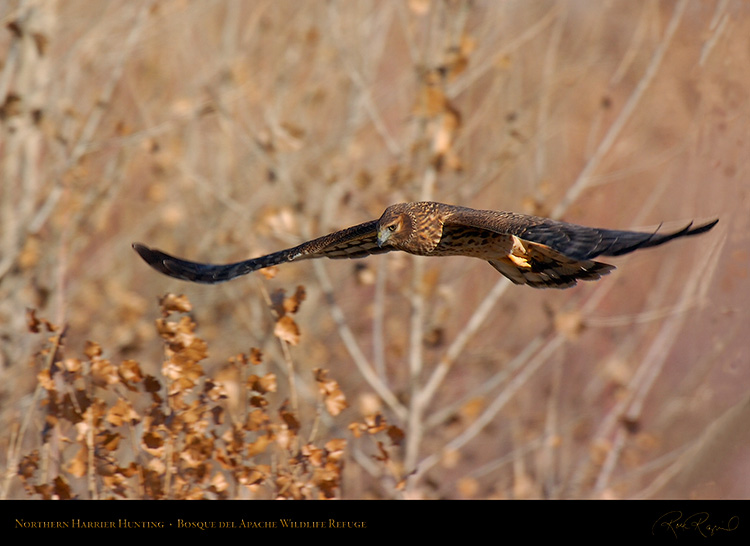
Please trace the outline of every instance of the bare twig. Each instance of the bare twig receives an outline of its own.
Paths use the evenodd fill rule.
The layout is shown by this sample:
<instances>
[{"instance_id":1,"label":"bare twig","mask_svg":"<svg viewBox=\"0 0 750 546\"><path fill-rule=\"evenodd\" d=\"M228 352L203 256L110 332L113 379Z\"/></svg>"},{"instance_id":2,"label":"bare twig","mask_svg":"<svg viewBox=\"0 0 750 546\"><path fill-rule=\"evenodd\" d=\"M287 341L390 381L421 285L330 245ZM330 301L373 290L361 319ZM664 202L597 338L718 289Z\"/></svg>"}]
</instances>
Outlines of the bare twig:
<instances>
[{"instance_id":1,"label":"bare twig","mask_svg":"<svg viewBox=\"0 0 750 546\"><path fill-rule=\"evenodd\" d=\"M605 155L609 152L639 103L658 71L679 25L682 16L687 6L686 0L680 0L675 7L661 43L654 53L643 76L623 107L618 116L600 142L596 150L564 197L552 211L552 217L559 218L588 186L590 177L598 168Z\"/></svg>"},{"instance_id":2,"label":"bare twig","mask_svg":"<svg viewBox=\"0 0 750 546\"><path fill-rule=\"evenodd\" d=\"M41 383L37 383L36 387L29 403L29 410L25 412L21 423L20 428L15 436L15 442L8 445L9 453L3 488L0 494L0 499L6 499L12 480L17 474L17 468L26 432L28 428L37 405L38 400L44 390ZM43 368L50 371L58 356L58 353L67 330L67 326L63 326L58 333L53 339L51 348L47 355L47 359Z\"/></svg>"},{"instance_id":3,"label":"bare twig","mask_svg":"<svg viewBox=\"0 0 750 546\"><path fill-rule=\"evenodd\" d=\"M319 261L314 261L313 266L330 308L331 315L337 326L338 332L357 368L365 380L385 402L398 418L405 419L407 414L406 408L401 404L391 390L377 374L362 351L348 325L343 312L336 302L332 284L323 264Z\"/></svg>"},{"instance_id":4,"label":"bare twig","mask_svg":"<svg viewBox=\"0 0 750 546\"><path fill-rule=\"evenodd\" d=\"M696 299L696 292L706 274L717 271L711 265L716 262L724 244L714 245L711 252L704 254L699 264L692 268L692 272L683 289L677 304L680 311L664 322L632 380L630 391L632 395L618 403L599 429L597 437L609 437L618 422L623 418L634 423L639 419L646 400L656 380L661 373L666 363L670 348L676 341L689 314L687 312ZM601 493L608 485L628 434L623 428L619 426L615 433L615 439L599 474L594 489L594 494Z\"/></svg>"}]
</instances>

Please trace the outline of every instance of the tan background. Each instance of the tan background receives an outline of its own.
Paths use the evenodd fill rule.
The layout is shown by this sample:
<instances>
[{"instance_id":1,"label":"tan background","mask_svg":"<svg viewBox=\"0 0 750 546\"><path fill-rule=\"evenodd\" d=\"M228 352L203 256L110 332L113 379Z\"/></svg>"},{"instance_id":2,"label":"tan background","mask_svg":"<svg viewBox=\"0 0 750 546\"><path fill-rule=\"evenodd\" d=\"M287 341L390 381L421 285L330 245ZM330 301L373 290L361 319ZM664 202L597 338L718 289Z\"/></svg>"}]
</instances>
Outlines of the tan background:
<instances>
[{"instance_id":1,"label":"tan background","mask_svg":"<svg viewBox=\"0 0 750 546\"><path fill-rule=\"evenodd\" d=\"M84 359L85 341L95 341L113 364L132 358L148 373L160 376L163 353L153 321L160 316L157 297L172 292L189 296L197 335L209 344L203 370L233 385L228 359L255 346L265 355L261 373L276 373L280 388L268 398L272 418L289 393L289 366L295 370L301 435L319 447L334 438L346 439L345 463L334 495L344 498L735 498L750 496L748 439L750 202L750 6L739 1L332 1L11 1L0 6L0 432L1 491L5 498L36 498L14 473L23 457L36 451L39 463L28 483L48 485L60 475L79 498L112 496L101 482L76 475L68 463L87 441L71 423L62 421L45 437L45 393L34 394L49 334L28 332L28 309L66 330L65 356ZM720 224L707 235L613 260L619 268L606 279L561 292L509 286L489 265L471 259L417 259L403 255L282 266L273 280L257 274L219 286L200 286L169 279L150 270L129 247L136 240L191 259L224 263L270 252L380 215L389 203L427 198L454 204L544 214L599 227L638 228L720 217ZM308 294L294 318L301 334L297 346L282 346L266 298L280 288L291 294L301 284ZM325 368L338 383L350 406L336 417L320 411L313 368ZM355 438L347 426L377 412L407 435L399 447L384 432ZM225 496L272 498L284 494L272 477L250 488L225 475ZM147 463L138 450L143 424L107 426L129 438L130 447L112 452L122 465ZM246 463L284 466L293 454L278 443ZM207 479L196 486L208 499L223 470L209 455ZM123 397L142 412L140 394L93 387L103 401ZM136 475L125 481L124 497L144 496ZM235 394L226 407L243 412ZM319 496L314 485L301 496ZM335 303L324 297L332 285Z\"/></svg>"}]
</instances>

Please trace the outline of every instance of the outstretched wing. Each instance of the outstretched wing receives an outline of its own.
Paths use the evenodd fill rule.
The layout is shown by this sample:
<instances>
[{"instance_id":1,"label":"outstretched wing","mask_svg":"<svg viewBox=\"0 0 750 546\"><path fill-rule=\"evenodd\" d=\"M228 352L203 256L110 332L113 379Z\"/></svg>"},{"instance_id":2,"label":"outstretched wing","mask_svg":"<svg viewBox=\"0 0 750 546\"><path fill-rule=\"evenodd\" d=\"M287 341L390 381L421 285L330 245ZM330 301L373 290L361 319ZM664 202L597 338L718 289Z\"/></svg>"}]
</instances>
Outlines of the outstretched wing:
<instances>
[{"instance_id":1,"label":"outstretched wing","mask_svg":"<svg viewBox=\"0 0 750 546\"><path fill-rule=\"evenodd\" d=\"M260 269L293 261L325 257L333 259L356 258L387 252L394 249L389 247L379 247L377 243L376 221L370 221L306 242L298 246L256 258L225 265L217 265L187 261L137 243L133 244L133 249L153 268L166 275L188 281L210 284L224 282Z\"/></svg>"},{"instance_id":2,"label":"outstretched wing","mask_svg":"<svg viewBox=\"0 0 750 546\"><path fill-rule=\"evenodd\" d=\"M445 222L446 227L465 226L513 236L512 247L507 255L488 260L493 267L516 284L527 284L536 288L565 288L575 285L578 280L595 280L615 269L612 265L592 260L599 255L614 256L625 254L641 248L657 246L677 238L700 234L710 230L719 220L693 227L692 223L677 231L665 233L649 233L592 228L538 217L508 212L475 210L459 207L452 210Z\"/></svg>"},{"instance_id":3,"label":"outstretched wing","mask_svg":"<svg viewBox=\"0 0 750 546\"><path fill-rule=\"evenodd\" d=\"M719 219L694 227L692 222L683 228L674 232L662 233L657 232L649 233L592 228L560 221L509 212L477 210L458 207L445 223L456 223L500 233L511 234L523 240L545 245L569 258L580 260L589 260L599 255L617 256L629 253L641 248L657 246L677 238L695 235L708 231L717 223Z\"/></svg>"}]
</instances>

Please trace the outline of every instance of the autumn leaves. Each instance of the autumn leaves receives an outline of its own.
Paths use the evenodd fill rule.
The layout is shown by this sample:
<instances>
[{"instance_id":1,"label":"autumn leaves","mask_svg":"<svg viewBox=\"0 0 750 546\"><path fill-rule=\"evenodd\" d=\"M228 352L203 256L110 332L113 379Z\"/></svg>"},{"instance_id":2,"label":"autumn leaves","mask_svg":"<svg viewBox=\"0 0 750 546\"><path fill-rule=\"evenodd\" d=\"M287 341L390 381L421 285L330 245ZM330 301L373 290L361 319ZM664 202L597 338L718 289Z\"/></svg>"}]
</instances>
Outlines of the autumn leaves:
<instances>
[{"instance_id":1,"label":"autumn leaves","mask_svg":"<svg viewBox=\"0 0 750 546\"><path fill-rule=\"evenodd\" d=\"M293 318L306 296L301 285L290 296L282 289L263 293L274 321L273 333L282 347L283 362L268 362L258 347L230 357L228 363L209 377L202 364L210 357L207 343L199 337L191 303L186 297L168 294L159 299L160 315L154 325L163 345L161 368L128 359L118 363L106 357L106 347L90 341L85 344L82 358L67 355L63 329L29 311L26 318L30 332L51 334L37 354L37 401L28 416L44 419L43 445L25 453L22 448L26 427L22 427L13 446L19 478L29 498L125 498L158 499L265 498L300 499L339 497L343 468L350 445L369 437L376 443L376 461L388 468L391 464L387 447L399 444L404 434L378 414L337 427L351 439L323 435L319 426L322 411L338 418L349 405L337 381L322 367L311 370L317 392L316 412L302 411L297 400L295 382L310 376L295 369L290 347L299 344L301 333Z\"/></svg>"}]
</instances>

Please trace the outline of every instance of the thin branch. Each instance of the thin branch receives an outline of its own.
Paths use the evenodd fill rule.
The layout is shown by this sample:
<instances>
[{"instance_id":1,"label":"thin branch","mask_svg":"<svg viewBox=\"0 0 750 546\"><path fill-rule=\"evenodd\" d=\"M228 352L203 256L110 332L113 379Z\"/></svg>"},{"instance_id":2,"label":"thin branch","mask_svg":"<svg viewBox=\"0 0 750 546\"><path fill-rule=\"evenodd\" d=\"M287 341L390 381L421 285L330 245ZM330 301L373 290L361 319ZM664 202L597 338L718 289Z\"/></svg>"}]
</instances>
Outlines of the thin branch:
<instances>
[{"instance_id":1,"label":"thin branch","mask_svg":"<svg viewBox=\"0 0 750 546\"><path fill-rule=\"evenodd\" d=\"M433 428L443 423L460 408L473 399L486 396L501 384L509 380L516 371L524 366L541 348L546 337L539 333L535 338L525 345L522 351L511 360L503 365L493 376L482 382L479 386L451 404L445 406L431 414L427 422L428 428Z\"/></svg>"},{"instance_id":2,"label":"thin branch","mask_svg":"<svg viewBox=\"0 0 750 546\"><path fill-rule=\"evenodd\" d=\"M409 479L418 481L424 474L428 470L438 463L445 452L455 451L460 449L477 436L485 426L494 420L497 415L506 404L533 375L565 342L565 335L558 334L549 340L545 347L515 376L503 390L482 413L478 418L467 427L456 437L445 445L440 451L433 453L419 462L416 472Z\"/></svg>"},{"instance_id":3,"label":"thin branch","mask_svg":"<svg viewBox=\"0 0 750 546\"><path fill-rule=\"evenodd\" d=\"M10 489L11 481L17 474L17 469L21 451L25 435L34 414L34 410L37 406L37 401L41 395L43 388L41 382L37 382L37 385L32 396L29 406L29 410L25 412L19 429L14 441L9 446L8 465L6 469L2 492L0 492L0 499L5 500ZM53 339L51 349L48 353L44 369L51 371L54 364L58 356L58 352L62 344L62 341L67 331L67 326L63 326L58 333Z\"/></svg>"},{"instance_id":4,"label":"thin branch","mask_svg":"<svg viewBox=\"0 0 750 546\"><path fill-rule=\"evenodd\" d=\"M396 157L400 157L403 152L401 147L395 138L391 136L381 115L370 94L370 86L364 79L357 68L351 63L347 54L348 49L343 42L341 34L341 23L338 9L335 2L330 2L328 11L331 35L339 50L342 64L347 74L358 90L360 99L366 112L389 152Z\"/></svg>"},{"instance_id":5,"label":"thin branch","mask_svg":"<svg viewBox=\"0 0 750 546\"><path fill-rule=\"evenodd\" d=\"M596 171L604 157L611 149L626 124L629 120L657 73L679 25L682 16L687 6L687 0L680 0L675 8L662 41L652 57L650 62L643 76L623 107L617 118L613 123L601 141L598 147L564 197L553 210L551 216L558 219L588 186L592 173Z\"/></svg>"},{"instance_id":6,"label":"thin branch","mask_svg":"<svg viewBox=\"0 0 750 546\"><path fill-rule=\"evenodd\" d=\"M654 384L664 368L672 346L676 342L686 320L691 315L687 312L690 308L704 277L711 272L716 272L712 265L718 258L723 248L723 242L712 247L711 251L703 256L699 264L692 268L692 274L685 284L677 304L680 312L664 323L651 345L631 383L631 396L621 401L611 412L598 431L597 437L608 437L622 418L636 422L640 417L644 406ZM615 439L594 486L594 494L600 493L608 486L617 461L621 454L628 432L619 426L615 433Z\"/></svg>"},{"instance_id":7,"label":"thin branch","mask_svg":"<svg viewBox=\"0 0 750 546\"><path fill-rule=\"evenodd\" d=\"M730 0L721 0L717 5L715 9L714 15L709 25L709 29L711 33L709 37L705 42L700 54L699 65L703 65L717 43L725 31L730 20L729 16L726 12Z\"/></svg>"},{"instance_id":8,"label":"thin branch","mask_svg":"<svg viewBox=\"0 0 750 546\"><path fill-rule=\"evenodd\" d=\"M423 404L427 405L437 391L451 367L469 341L494 309L497 301L511 284L504 276L496 283L482 302L474 312L464 328L458 334L433 372L422 391L421 395Z\"/></svg>"},{"instance_id":9,"label":"thin branch","mask_svg":"<svg viewBox=\"0 0 750 546\"><path fill-rule=\"evenodd\" d=\"M419 449L424 431L423 419L426 408L422 394L423 387L421 381L422 370L424 362L423 347L425 316L425 296L423 284L425 265L425 259L418 257L414 257L413 261L412 285L410 301L411 306L410 325L409 376L409 383L411 391L409 406L404 464L407 469L413 468L418 459ZM421 200L431 200L437 175L435 167L431 164L426 170L422 181Z\"/></svg>"},{"instance_id":10,"label":"thin branch","mask_svg":"<svg viewBox=\"0 0 750 546\"><path fill-rule=\"evenodd\" d=\"M399 419L405 419L407 415L407 410L399 401L390 389L374 370L359 346L354 335L349 328L343 312L336 301L332 284L323 264L318 259L312 264L330 309L331 315L335 322L341 339L360 373L365 380L389 407Z\"/></svg>"},{"instance_id":11,"label":"thin branch","mask_svg":"<svg viewBox=\"0 0 750 546\"><path fill-rule=\"evenodd\" d=\"M384 257L377 261L377 268L375 286L373 317L373 358L375 371L381 379L385 378L386 372L384 324L385 320L386 306L386 290L388 274L387 269L387 259Z\"/></svg>"}]
</instances>

